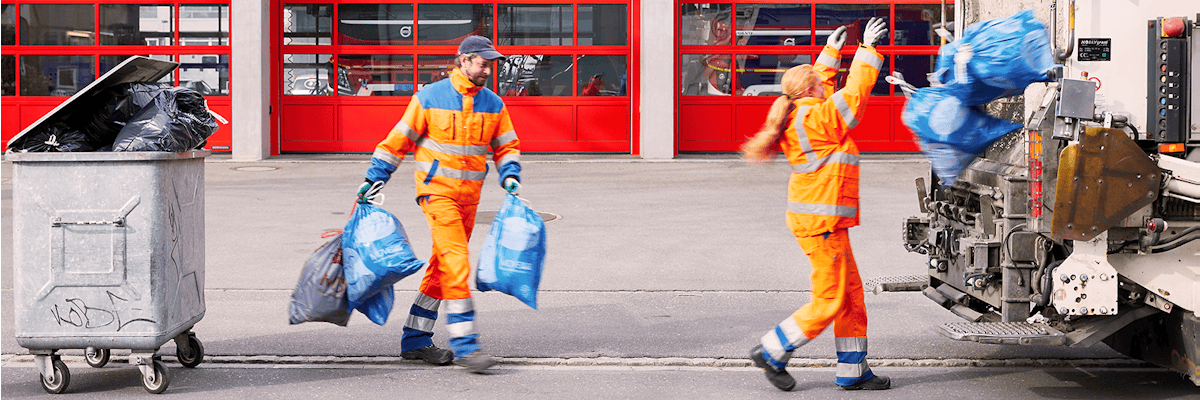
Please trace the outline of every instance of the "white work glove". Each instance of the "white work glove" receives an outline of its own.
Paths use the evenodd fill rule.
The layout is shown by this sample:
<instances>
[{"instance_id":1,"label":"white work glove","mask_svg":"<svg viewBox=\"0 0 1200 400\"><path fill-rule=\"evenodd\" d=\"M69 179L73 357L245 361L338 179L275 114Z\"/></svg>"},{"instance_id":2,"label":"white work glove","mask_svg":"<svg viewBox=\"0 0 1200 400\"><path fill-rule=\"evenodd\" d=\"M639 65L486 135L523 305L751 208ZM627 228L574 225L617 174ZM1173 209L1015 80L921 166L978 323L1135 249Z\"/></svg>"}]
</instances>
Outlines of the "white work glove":
<instances>
[{"instance_id":1,"label":"white work glove","mask_svg":"<svg viewBox=\"0 0 1200 400\"><path fill-rule=\"evenodd\" d=\"M519 191L521 186L519 182L516 178L510 176L504 179L502 186L506 191L512 194L516 195Z\"/></svg>"},{"instance_id":2,"label":"white work glove","mask_svg":"<svg viewBox=\"0 0 1200 400\"><path fill-rule=\"evenodd\" d=\"M356 201L359 203L381 204L384 196L379 193L382 189L384 185L383 181L375 182L366 181L359 186Z\"/></svg>"},{"instance_id":3,"label":"white work glove","mask_svg":"<svg viewBox=\"0 0 1200 400\"><path fill-rule=\"evenodd\" d=\"M835 31L830 34L827 40L827 45L836 49L840 50L844 44L846 39L846 26L839 26Z\"/></svg>"},{"instance_id":4,"label":"white work glove","mask_svg":"<svg viewBox=\"0 0 1200 400\"><path fill-rule=\"evenodd\" d=\"M887 35L888 29L886 22L883 18L872 17L865 26L863 37L863 45L870 47L874 47L878 43L880 39Z\"/></svg>"}]
</instances>

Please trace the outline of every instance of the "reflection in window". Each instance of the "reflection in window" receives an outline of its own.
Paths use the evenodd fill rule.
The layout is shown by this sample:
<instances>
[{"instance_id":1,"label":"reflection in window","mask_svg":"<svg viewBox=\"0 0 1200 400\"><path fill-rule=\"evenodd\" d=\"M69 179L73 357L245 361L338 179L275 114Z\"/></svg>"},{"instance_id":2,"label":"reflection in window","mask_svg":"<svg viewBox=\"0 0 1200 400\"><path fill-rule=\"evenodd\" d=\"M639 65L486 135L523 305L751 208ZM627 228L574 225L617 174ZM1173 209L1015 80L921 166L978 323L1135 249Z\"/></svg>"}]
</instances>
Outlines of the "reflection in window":
<instances>
[{"instance_id":1,"label":"reflection in window","mask_svg":"<svg viewBox=\"0 0 1200 400\"><path fill-rule=\"evenodd\" d=\"M740 67L738 75L738 83L741 88L740 96L765 96L774 97L782 95L782 87L781 83L783 74L789 69L795 66L812 63L812 56L805 54L800 55L737 55Z\"/></svg>"},{"instance_id":2,"label":"reflection in window","mask_svg":"<svg viewBox=\"0 0 1200 400\"><path fill-rule=\"evenodd\" d=\"M16 94L15 85L16 80L15 71L15 56L11 55L0 56L2 67L0 74L0 95L5 96L13 96Z\"/></svg>"},{"instance_id":3,"label":"reflection in window","mask_svg":"<svg viewBox=\"0 0 1200 400\"><path fill-rule=\"evenodd\" d=\"M682 94L686 96L730 96L730 86L732 77L730 73L730 56L726 54L715 55L711 54L698 55L685 53L682 57Z\"/></svg>"},{"instance_id":4,"label":"reflection in window","mask_svg":"<svg viewBox=\"0 0 1200 400\"><path fill-rule=\"evenodd\" d=\"M21 45L95 45L94 32L94 14L92 5L21 5Z\"/></svg>"},{"instance_id":5,"label":"reflection in window","mask_svg":"<svg viewBox=\"0 0 1200 400\"><path fill-rule=\"evenodd\" d=\"M497 75L499 84L498 93L504 96L571 96L575 93L572 84L573 75L571 55L509 55L507 59L500 64Z\"/></svg>"},{"instance_id":6,"label":"reflection in window","mask_svg":"<svg viewBox=\"0 0 1200 400\"><path fill-rule=\"evenodd\" d=\"M886 4L817 4L816 14L817 22L817 32L813 43L824 44L827 40L829 35L839 26L847 25L847 33L845 50L859 45L863 34L863 30L870 18L875 17L889 18L890 6ZM890 35L885 35L876 45L890 45Z\"/></svg>"},{"instance_id":7,"label":"reflection in window","mask_svg":"<svg viewBox=\"0 0 1200 400\"><path fill-rule=\"evenodd\" d=\"M579 81L578 86L579 96L623 96L627 95L626 55L580 55L577 60Z\"/></svg>"},{"instance_id":8,"label":"reflection in window","mask_svg":"<svg viewBox=\"0 0 1200 400\"><path fill-rule=\"evenodd\" d=\"M210 54L206 55L180 55L179 86L190 88L206 96L224 96L229 94L229 55L224 55Z\"/></svg>"},{"instance_id":9,"label":"reflection in window","mask_svg":"<svg viewBox=\"0 0 1200 400\"><path fill-rule=\"evenodd\" d=\"M498 22L499 31L497 44L504 45L572 45L573 27L573 7L569 4L564 5L499 5Z\"/></svg>"},{"instance_id":10,"label":"reflection in window","mask_svg":"<svg viewBox=\"0 0 1200 400\"><path fill-rule=\"evenodd\" d=\"M334 85L330 83L333 72L332 55L326 54L284 54L283 85L284 95L313 96L334 96Z\"/></svg>"},{"instance_id":11,"label":"reflection in window","mask_svg":"<svg viewBox=\"0 0 1200 400\"><path fill-rule=\"evenodd\" d=\"M101 55L99 58L99 74L102 76L109 71L132 56L133 55ZM168 61L173 61L173 57L170 55L143 55L141 55L155 60ZM173 73L168 73L157 82L171 83L174 84Z\"/></svg>"},{"instance_id":12,"label":"reflection in window","mask_svg":"<svg viewBox=\"0 0 1200 400\"><path fill-rule=\"evenodd\" d=\"M451 55L420 55L418 58L418 84L417 89L419 90L427 84L433 83L448 78L452 70L455 68L454 61L455 56Z\"/></svg>"},{"instance_id":13,"label":"reflection in window","mask_svg":"<svg viewBox=\"0 0 1200 400\"><path fill-rule=\"evenodd\" d=\"M414 93L413 76L413 55L338 55L339 68L346 71L350 87L348 92L339 90L339 95L370 96L409 96Z\"/></svg>"},{"instance_id":14,"label":"reflection in window","mask_svg":"<svg viewBox=\"0 0 1200 400\"><path fill-rule=\"evenodd\" d=\"M0 15L2 15L2 37L2 45L12 45L16 44L15 39L15 35L16 5L4 4L0 6Z\"/></svg>"},{"instance_id":15,"label":"reflection in window","mask_svg":"<svg viewBox=\"0 0 1200 400\"><path fill-rule=\"evenodd\" d=\"M885 78L892 72L889 61L891 56L883 54L884 62L881 66L877 78L876 82L871 91L871 96L887 96L891 95L891 85L885 82ZM842 59L842 64L843 68L836 77L836 85L839 90L845 86L848 75L848 68L853 59L853 55L844 55Z\"/></svg>"},{"instance_id":16,"label":"reflection in window","mask_svg":"<svg viewBox=\"0 0 1200 400\"><path fill-rule=\"evenodd\" d=\"M331 44L332 5L326 4L285 4L282 19L284 34L284 45L327 45Z\"/></svg>"},{"instance_id":17,"label":"reflection in window","mask_svg":"<svg viewBox=\"0 0 1200 400\"><path fill-rule=\"evenodd\" d=\"M800 5L786 4L739 4L737 11L737 31L738 45L811 45L811 33L810 18L811 6L807 4Z\"/></svg>"},{"instance_id":18,"label":"reflection in window","mask_svg":"<svg viewBox=\"0 0 1200 400\"><path fill-rule=\"evenodd\" d=\"M179 33L181 46L207 46L228 45L229 29L229 5L182 5L180 9Z\"/></svg>"},{"instance_id":19,"label":"reflection in window","mask_svg":"<svg viewBox=\"0 0 1200 400\"><path fill-rule=\"evenodd\" d=\"M732 4L718 4L701 3L697 4L682 4L681 36L683 45L730 45L733 28L730 18L732 11Z\"/></svg>"},{"instance_id":20,"label":"reflection in window","mask_svg":"<svg viewBox=\"0 0 1200 400\"><path fill-rule=\"evenodd\" d=\"M895 35L895 45L927 46L941 44L940 37L935 33L935 29L941 27L941 7L937 4L897 4L895 12L896 21L892 24ZM946 29L953 31L954 4L947 4L946 9Z\"/></svg>"},{"instance_id":21,"label":"reflection in window","mask_svg":"<svg viewBox=\"0 0 1200 400\"><path fill-rule=\"evenodd\" d=\"M413 45L413 4L341 4L339 8L339 44L348 45Z\"/></svg>"},{"instance_id":22,"label":"reflection in window","mask_svg":"<svg viewBox=\"0 0 1200 400\"><path fill-rule=\"evenodd\" d=\"M904 80L918 88L928 87L929 85L927 74L934 71L936 62L937 56L933 55L895 55L895 70L903 75ZM904 95L901 89L895 88L895 95Z\"/></svg>"},{"instance_id":23,"label":"reflection in window","mask_svg":"<svg viewBox=\"0 0 1200 400\"><path fill-rule=\"evenodd\" d=\"M173 33L173 7L169 5L100 5L100 44L108 45L171 46Z\"/></svg>"},{"instance_id":24,"label":"reflection in window","mask_svg":"<svg viewBox=\"0 0 1200 400\"><path fill-rule=\"evenodd\" d=\"M458 45L466 36L477 35L491 38L492 24L492 4L421 4L418 8L419 19L418 24L418 45Z\"/></svg>"},{"instance_id":25,"label":"reflection in window","mask_svg":"<svg viewBox=\"0 0 1200 400\"><path fill-rule=\"evenodd\" d=\"M580 4L578 12L579 25L578 40L578 45L584 46L595 45L604 45L623 46L627 44L627 33L628 13L626 4L604 4L588 5Z\"/></svg>"},{"instance_id":26,"label":"reflection in window","mask_svg":"<svg viewBox=\"0 0 1200 400\"><path fill-rule=\"evenodd\" d=\"M22 55L21 60L21 96L69 96L73 95L95 79L93 72L94 68L92 56L80 55Z\"/></svg>"}]
</instances>

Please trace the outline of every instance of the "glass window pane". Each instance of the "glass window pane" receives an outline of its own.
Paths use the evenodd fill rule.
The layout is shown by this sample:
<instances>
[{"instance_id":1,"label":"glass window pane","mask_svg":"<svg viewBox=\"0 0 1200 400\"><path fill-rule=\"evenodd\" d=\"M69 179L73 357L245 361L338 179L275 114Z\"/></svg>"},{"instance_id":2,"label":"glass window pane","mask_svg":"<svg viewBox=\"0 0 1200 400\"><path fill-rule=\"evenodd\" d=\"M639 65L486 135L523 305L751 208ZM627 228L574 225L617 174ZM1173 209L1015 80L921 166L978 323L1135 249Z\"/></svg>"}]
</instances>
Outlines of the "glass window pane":
<instances>
[{"instance_id":1,"label":"glass window pane","mask_svg":"<svg viewBox=\"0 0 1200 400\"><path fill-rule=\"evenodd\" d=\"M410 96L414 93L413 76L413 55L338 55L339 68L347 72L350 91L339 90L339 95L366 96Z\"/></svg>"},{"instance_id":2,"label":"glass window pane","mask_svg":"<svg viewBox=\"0 0 1200 400\"><path fill-rule=\"evenodd\" d=\"M203 55L180 55L179 78L179 86L188 87L206 96L227 96L229 92L229 55L205 54Z\"/></svg>"},{"instance_id":3,"label":"glass window pane","mask_svg":"<svg viewBox=\"0 0 1200 400\"><path fill-rule=\"evenodd\" d=\"M458 45L466 36L477 35L492 38L492 4L423 4L418 6L418 45Z\"/></svg>"},{"instance_id":4,"label":"glass window pane","mask_svg":"<svg viewBox=\"0 0 1200 400\"><path fill-rule=\"evenodd\" d=\"M170 46L173 38L173 7L169 5L100 5L100 43L106 45L131 45Z\"/></svg>"},{"instance_id":5,"label":"glass window pane","mask_svg":"<svg viewBox=\"0 0 1200 400\"><path fill-rule=\"evenodd\" d=\"M580 4L578 14L579 22L578 45L584 46L593 45L600 45L623 46L627 44L628 4L610 4L586 5Z\"/></svg>"},{"instance_id":6,"label":"glass window pane","mask_svg":"<svg viewBox=\"0 0 1200 400\"><path fill-rule=\"evenodd\" d=\"M93 56L81 55L23 55L21 59L21 96L71 96L87 85L94 81L94 65Z\"/></svg>"},{"instance_id":7,"label":"glass window pane","mask_svg":"<svg viewBox=\"0 0 1200 400\"><path fill-rule=\"evenodd\" d=\"M93 5L21 5L21 44L26 45L95 45Z\"/></svg>"},{"instance_id":8,"label":"glass window pane","mask_svg":"<svg viewBox=\"0 0 1200 400\"><path fill-rule=\"evenodd\" d=\"M179 33L181 46L205 46L228 45L229 29L229 5L182 5L180 9Z\"/></svg>"},{"instance_id":9,"label":"glass window pane","mask_svg":"<svg viewBox=\"0 0 1200 400\"><path fill-rule=\"evenodd\" d=\"M572 82L573 76L572 65L573 55L534 55L516 54L508 56L507 60L501 63L497 75L499 84L498 93L505 96L573 96Z\"/></svg>"},{"instance_id":10,"label":"glass window pane","mask_svg":"<svg viewBox=\"0 0 1200 400\"><path fill-rule=\"evenodd\" d=\"M133 55L99 55L99 74L102 76L109 71ZM142 55L156 60L169 61L173 61L173 56L169 55L150 55L142 54ZM166 75L157 82L174 83L173 75L175 73L173 72Z\"/></svg>"},{"instance_id":11,"label":"glass window pane","mask_svg":"<svg viewBox=\"0 0 1200 400\"><path fill-rule=\"evenodd\" d=\"M730 83L732 77L729 72L731 56L727 54L683 54L682 59L682 94L686 96L730 96Z\"/></svg>"},{"instance_id":12,"label":"glass window pane","mask_svg":"<svg viewBox=\"0 0 1200 400\"><path fill-rule=\"evenodd\" d=\"M885 79L891 72L890 62L888 62L891 58L888 54L883 54L885 61L881 67L879 74L871 92L871 96L887 96L891 95L890 88L892 85L886 83ZM837 89L842 89L845 85L849 66L853 59L853 56L843 56L842 61L843 69L838 74L836 78L837 82Z\"/></svg>"},{"instance_id":13,"label":"glass window pane","mask_svg":"<svg viewBox=\"0 0 1200 400\"><path fill-rule=\"evenodd\" d=\"M814 43L822 45L827 41L829 35L839 26L847 25L847 36L843 49L849 49L860 44L863 34L863 29L871 17L879 17L888 18L890 13L890 6L886 4L818 4L816 10L817 30ZM890 45L890 35L885 35L877 45Z\"/></svg>"},{"instance_id":14,"label":"glass window pane","mask_svg":"<svg viewBox=\"0 0 1200 400\"><path fill-rule=\"evenodd\" d=\"M787 55L737 55L739 66L738 83L741 88L739 95L744 96L768 96L773 97L782 95L782 89L781 82L783 74L789 69L795 66L812 63L812 56L807 54L796 55L791 54Z\"/></svg>"},{"instance_id":15,"label":"glass window pane","mask_svg":"<svg viewBox=\"0 0 1200 400\"><path fill-rule=\"evenodd\" d=\"M699 3L697 4L682 4L681 44L686 45L731 45L732 23L730 17L732 10L732 4L719 4Z\"/></svg>"},{"instance_id":16,"label":"glass window pane","mask_svg":"<svg viewBox=\"0 0 1200 400\"><path fill-rule=\"evenodd\" d=\"M895 33L895 45L908 45L919 46L940 45L940 37L933 31L941 26L941 7L937 4L896 4L895 21L893 29ZM954 8L953 4L948 4L946 8L946 29L953 31Z\"/></svg>"},{"instance_id":17,"label":"glass window pane","mask_svg":"<svg viewBox=\"0 0 1200 400\"><path fill-rule=\"evenodd\" d=\"M500 5L498 17L499 39L497 44L504 45L572 45L573 25L573 6L568 5Z\"/></svg>"},{"instance_id":18,"label":"glass window pane","mask_svg":"<svg viewBox=\"0 0 1200 400\"><path fill-rule=\"evenodd\" d=\"M332 54L284 54L283 83L284 95L317 96L331 96L335 93L330 83L333 73Z\"/></svg>"},{"instance_id":19,"label":"glass window pane","mask_svg":"<svg viewBox=\"0 0 1200 400\"><path fill-rule=\"evenodd\" d=\"M16 80L15 71L15 56L11 55L0 56L2 67L0 74L0 95L5 96L14 96L16 92L15 87Z\"/></svg>"},{"instance_id":20,"label":"glass window pane","mask_svg":"<svg viewBox=\"0 0 1200 400\"><path fill-rule=\"evenodd\" d=\"M0 15L2 15L2 42L3 45L15 45L15 37L16 5L4 4L0 6Z\"/></svg>"},{"instance_id":21,"label":"glass window pane","mask_svg":"<svg viewBox=\"0 0 1200 400\"><path fill-rule=\"evenodd\" d=\"M800 5L786 4L738 4L737 9L737 29L736 33L739 45L811 45L811 33L810 18L811 6L807 4Z\"/></svg>"},{"instance_id":22,"label":"glass window pane","mask_svg":"<svg viewBox=\"0 0 1200 400\"><path fill-rule=\"evenodd\" d=\"M285 4L283 15L283 26L284 34L283 45L331 45L331 29L333 6L329 4Z\"/></svg>"},{"instance_id":23,"label":"glass window pane","mask_svg":"<svg viewBox=\"0 0 1200 400\"><path fill-rule=\"evenodd\" d=\"M904 80L918 88L929 87L928 74L935 70L937 56L933 55L895 55L895 70L903 75ZM894 95L903 95L903 92L897 87Z\"/></svg>"},{"instance_id":24,"label":"glass window pane","mask_svg":"<svg viewBox=\"0 0 1200 400\"><path fill-rule=\"evenodd\" d=\"M578 88L580 96L626 96L627 71L626 56L622 55L580 55L577 59L579 81Z\"/></svg>"},{"instance_id":25,"label":"glass window pane","mask_svg":"<svg viewBox=\"0 0 1200 400\"><path fill-rule=\"evenodd\" d=\"M413 45L413 4L341 4L339 8L339 44L348 45Z\"/></svg>"}]
</instances>

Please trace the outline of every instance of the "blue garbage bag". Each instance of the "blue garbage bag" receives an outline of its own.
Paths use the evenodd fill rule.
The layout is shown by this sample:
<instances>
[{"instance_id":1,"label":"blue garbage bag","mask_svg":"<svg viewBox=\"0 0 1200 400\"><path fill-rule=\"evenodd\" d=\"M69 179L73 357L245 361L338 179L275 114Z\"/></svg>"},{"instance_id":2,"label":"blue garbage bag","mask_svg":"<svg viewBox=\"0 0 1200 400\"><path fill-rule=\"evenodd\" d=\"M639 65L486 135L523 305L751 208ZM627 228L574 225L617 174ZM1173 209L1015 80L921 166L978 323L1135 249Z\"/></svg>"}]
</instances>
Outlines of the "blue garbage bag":
<instances>
[{"instance_id":1,"label":"blue garbage bag","mask_svg":"<svg viewBox=\"0 0 1200 400\"><path fill-rule=\"evenodd\" d=\"M1033 17L1033 12L1027 10L1006 18L995 19L974 24L965 29L961 38L940 47L935 71L928 76L935 85L956 87L952 93L969 106L984 104L997 99L1021 94L1030 83L1051 81L1046 73L1054 67L1051 47L1045 26Z\"/></svg>"},{"instance_id":2,"label":"blue garbage bag","mask_svg":"<svg viewBox=\"0 0 1200 400\"><path fill-rule=\"evenodd\" d=\"M965 152L949 145L938 143L933 143L918 137L918 143L922 151L930 161L931 169L944 185L948 186L957 181L958 177L976 158L976 154Z\"/></svg>"},{"instance_id":3,"label":"blue garbage bag","mask_svg":"<svg viewBox=\"0 0 1200 400\"><path fill-rule=\"evenodd\" d=\"M546 253L546 235L544 222L540 216L521 201L516 195L508 194L493 222L489 233L481 251L476 274L476 288L481 291L496 290L513 296L537 310L536 297Z\"/></svg>"},{"instance_id":4,"label":"blue garbage bag","mask_svg":"<svg viewBox=\"0 0 1200 400\"><path fill-rule=\"evenodd\" d=\"M953 95L954 87L948 86L919 88L908 101L902 113L902 121L911 130L916 133L921 142L922 148L930 160L932 166L942 180L947 184L951 184L975 156L983 152L996 140L1008 133L1021 128L1020 124L993 117L972 107L966 106L961 99Z\"/></svg>"},{"instance_id":5,"label":"blue garbage bag","mask_svg":"<svg viewBox=\"0 0 1200 400\"><path fill-rule=\"evenodd\" d=\"M394 304L394 293L393 286L389 285L378 293L368 298L357 306L357 310L364 314L370 320L378 325L382 326L386 323Z\"/></svg>"},{"instance_id":6,"label":"blue garbage bag","mask_svg":"<svg viewBox=\"0 0 1200 400\"><path fill-rule=\"evenodd\" d=\"M372 204L359 203L356 207L352 216L344 229L343 238L343 251L344 271L347 287L347 300L350 308L356 308L367 299L381 292L389 291L394 283L418 271L425 265L424 261L416 258L403 227L399 220L390 213Z\"/></svg>"}]
</instances>

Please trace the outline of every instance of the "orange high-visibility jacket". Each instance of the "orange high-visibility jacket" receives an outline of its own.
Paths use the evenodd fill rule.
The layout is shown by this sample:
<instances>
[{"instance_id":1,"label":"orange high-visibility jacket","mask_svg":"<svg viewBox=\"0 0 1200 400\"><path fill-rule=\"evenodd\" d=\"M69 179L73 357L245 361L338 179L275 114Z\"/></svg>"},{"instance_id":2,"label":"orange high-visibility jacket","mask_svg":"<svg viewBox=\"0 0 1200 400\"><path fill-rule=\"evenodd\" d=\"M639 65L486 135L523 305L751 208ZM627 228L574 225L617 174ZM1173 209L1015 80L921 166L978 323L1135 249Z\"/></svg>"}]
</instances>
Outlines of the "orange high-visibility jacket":
<instances>
[{"instance_id":1,"label":"orange high-visibility jacket","mask_svg":"<svg viewBox=\"0 0 1200 400\"><path fill-rule=\"evenodd\" d=\"M790 229L799 237L807 237L859 225L859 154L856 144L847 133L863 118L867 99L876 80L884 58L871 47L860 47L856 53L844 88L834 92L835 79L840 63L840 51L826 45L813 68L823 76L826 100L810 97L794 100L795 109L789 116L790 123L781 142L781 146L793 168L789 183L787 221Z\"/></svg>"},{"instance_id":2,"label":"orange high-visibility jacket","mask_svg":"<svg viewBox=\"0 0 1200 400\"><path fill-rule=\"evenodd\" d=\"M487 88L477 87L456 67L447 79L428 85L417 92L401 119L377 147L373 155L373 166L368 172L368 179L374 181L388 178L380 171L389 175L398 166L407 151L414 148L416 196L438 195L455 199L461 204L478 204L482 185L488 171L487 156L489 145L494 153L494 160L503 181L504 177L519 174L519 143L507 110L500 97ZM381 161L388 165L376 165Z\"/></svg>"}]
</instances>

